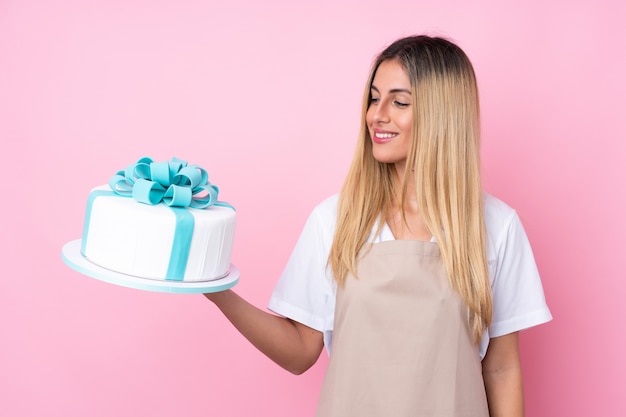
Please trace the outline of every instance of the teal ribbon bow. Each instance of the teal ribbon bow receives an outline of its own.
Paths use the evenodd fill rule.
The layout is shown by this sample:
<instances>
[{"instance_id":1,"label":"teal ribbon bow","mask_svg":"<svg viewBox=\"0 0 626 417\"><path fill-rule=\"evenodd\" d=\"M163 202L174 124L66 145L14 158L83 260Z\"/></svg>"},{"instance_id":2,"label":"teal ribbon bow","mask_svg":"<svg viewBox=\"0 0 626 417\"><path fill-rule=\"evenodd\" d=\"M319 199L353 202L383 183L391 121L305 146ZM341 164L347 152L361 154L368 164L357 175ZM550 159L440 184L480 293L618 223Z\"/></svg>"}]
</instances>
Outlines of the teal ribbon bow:
<instances>
[{"instance_id":1,"label":"teal ribbon bow","mask_svg":"<svg viewBox=\"0 0 626 417\"><path fill-rule=\"evenodd\" d=\"M125 170L118 171L109 181L109 185L116 194L132 198L141 203L152 205L163 203L171 207L186 207L202 209L215 205L232 207L228 203L218 202L218 187L208 181L208 173L198 165L188 165L186 161L175 158L168 162L154 162L150 157L143 157L134 164L127 166Z\"/></svg>"}]
</instances>

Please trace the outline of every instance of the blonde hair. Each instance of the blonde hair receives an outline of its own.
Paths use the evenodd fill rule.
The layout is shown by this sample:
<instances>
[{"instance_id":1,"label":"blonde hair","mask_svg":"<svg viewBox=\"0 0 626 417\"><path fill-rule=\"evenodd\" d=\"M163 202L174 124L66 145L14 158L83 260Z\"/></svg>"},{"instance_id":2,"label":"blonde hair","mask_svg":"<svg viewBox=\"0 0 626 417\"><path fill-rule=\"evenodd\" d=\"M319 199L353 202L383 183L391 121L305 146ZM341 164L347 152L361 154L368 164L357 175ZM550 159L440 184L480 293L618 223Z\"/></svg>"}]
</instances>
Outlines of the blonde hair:
<instances>
[{"instance_id":1,"label":"blonde hair","mask_svg":"<svg viewBox=\"0 0 626 417\"><path fill-rule=\"evenodd\" d=\"M486 250L486 232L484 219L479 150L480 126L478 93L474 71L468 57L458 46L443 38L423 36L414 36L397 40L383 51L374 62L364 93L360 133L351 165L340 195L336 229L328 261L338 285L343 285L348 275L356 276L356 264L359 254L376 223L381 231L382 223L377 220L388 218L397 190L401 196L400 206L404 207L410 175L415 184L419 212L428 230L436 239L452 287L457 291L468 306L468 319L475 342L479 342L483 331L491 322L492 304ZM398 191L394 182L395 169L393 164L377 162L372 153L372 142L366 122L366 114L371 100L370 91L375 74L381 62L396 59L404 68L411 82L413 119L412 136L407 158L405 172Z\"/></svg>"}]
</instances>

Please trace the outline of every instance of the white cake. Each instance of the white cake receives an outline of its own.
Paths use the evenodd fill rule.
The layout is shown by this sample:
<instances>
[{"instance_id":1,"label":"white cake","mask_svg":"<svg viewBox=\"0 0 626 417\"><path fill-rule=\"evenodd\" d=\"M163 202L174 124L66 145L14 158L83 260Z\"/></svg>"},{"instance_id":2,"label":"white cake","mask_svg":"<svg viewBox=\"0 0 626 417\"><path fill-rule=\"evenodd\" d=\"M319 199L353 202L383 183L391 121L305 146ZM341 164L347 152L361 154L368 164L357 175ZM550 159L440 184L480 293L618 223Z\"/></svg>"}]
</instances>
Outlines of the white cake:
<instances>
[{"instance_id":1,"label":"white cake","mask_svg":"<svg viewBox=\"0 0 626 417\"><path fill-rule=\"evenodd\" d=\"M92 190L89 196L81 246L82 255L92 263L113 271L138 277L159 280L190 281L206 281L218 279L228 275L234 239L236 216L234 209L227 204L213 204L204 208L171 207L163 203L153 204L144 204L129 196L118 195L110 186L101 186Z\"/></svg>"}]
</instances>

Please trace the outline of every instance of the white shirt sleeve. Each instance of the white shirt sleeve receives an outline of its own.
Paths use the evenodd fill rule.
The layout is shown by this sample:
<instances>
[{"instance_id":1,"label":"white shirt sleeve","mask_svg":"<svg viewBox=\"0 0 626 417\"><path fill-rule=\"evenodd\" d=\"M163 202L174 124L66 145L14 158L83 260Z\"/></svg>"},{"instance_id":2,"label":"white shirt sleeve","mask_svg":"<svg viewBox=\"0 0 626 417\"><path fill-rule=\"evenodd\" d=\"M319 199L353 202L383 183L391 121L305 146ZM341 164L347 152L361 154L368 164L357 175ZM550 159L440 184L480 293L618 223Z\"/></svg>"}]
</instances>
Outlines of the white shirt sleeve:
<instances>
[{"instance_id":1,"label":"white shirt sleeve","mask_svg":"<svg viewBox=\"0 0 626 417\"><path fill-rule=\"evenodd\" d=\"M317 206L309 217L278 282L273 291L268 306L270 310L280 315L291 319L328 334L332 329L333 325L335 297L332 276L327 264L335 226L336 195Z\"/></svg>"},{"instance_id":2,"label":"white shirt sleeve","mask_svg":"<svg viewBox=\"0 0 626 417\"><path fill-rule=\"evenodd\" d=\"M520 219L516 212L511 209L510 215L506 217L499 234L494 237L495 241L494 250L495 259L490 263L492 279L493 309L493 318L489 331L490 337L497 337L544 323L553 319L547 306L539 274L530 244Z\"/></svg>"}]
</instances>

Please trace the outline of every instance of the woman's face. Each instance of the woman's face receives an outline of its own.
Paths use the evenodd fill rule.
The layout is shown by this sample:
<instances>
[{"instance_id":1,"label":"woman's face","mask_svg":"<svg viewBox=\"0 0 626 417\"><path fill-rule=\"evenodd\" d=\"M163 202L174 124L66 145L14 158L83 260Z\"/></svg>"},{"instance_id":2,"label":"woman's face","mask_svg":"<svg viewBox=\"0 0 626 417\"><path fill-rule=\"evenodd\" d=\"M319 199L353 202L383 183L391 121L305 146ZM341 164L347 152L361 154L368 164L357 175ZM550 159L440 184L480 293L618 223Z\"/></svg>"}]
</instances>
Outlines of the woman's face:
<instances>
[{"instance_id":1,"label":"woman's face","mask_svg":"<svg viewBox=\"0 0 626 417\"><path fill-rule=\"evenodd\" d=\"M376 72L370 91L371 100L366 115L366 121L372 141L374 158L380 162L391 163L403 166L407 157L412 131L412 122L413 116L411 87L409 79L402 65L395 59L381 62Z\"/></svg>"}]
</instances>

